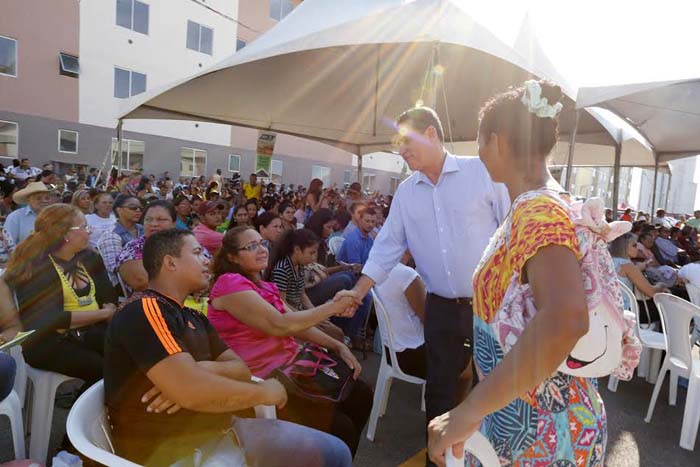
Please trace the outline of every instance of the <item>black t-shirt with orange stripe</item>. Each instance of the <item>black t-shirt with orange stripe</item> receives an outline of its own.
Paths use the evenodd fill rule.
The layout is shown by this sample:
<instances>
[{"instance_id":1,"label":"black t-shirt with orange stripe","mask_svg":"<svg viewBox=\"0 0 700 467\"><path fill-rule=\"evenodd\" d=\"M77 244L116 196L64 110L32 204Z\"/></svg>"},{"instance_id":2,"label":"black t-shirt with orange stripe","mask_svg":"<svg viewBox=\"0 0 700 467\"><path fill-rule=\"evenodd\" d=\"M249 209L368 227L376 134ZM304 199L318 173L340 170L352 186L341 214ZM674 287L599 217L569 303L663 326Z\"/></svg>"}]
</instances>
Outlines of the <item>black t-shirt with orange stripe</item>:
<instances>
[{"instance_id":1,"label":"black t-shirt with orange stripe","mask_svg":"<svg viewBox=\"0 0 700 467\"><path fill-rule=\"evenodd\" d=\"M190 456L195 448L231 425L231 415L199 413L182 409L173 415L148 413L140 398L154 386L145 375L150 368L165 358L180 352L190 353L195 361L213 361L228 348L218 335L205 316L189 308L183 308L175 301L154 291L147 291L141 298L131 301L115 314L109 326L105 346L104 369L105 395L112 431L112 438L117 454L141 465L167 465L185 456Z\"/></svg>"}]
</instances>

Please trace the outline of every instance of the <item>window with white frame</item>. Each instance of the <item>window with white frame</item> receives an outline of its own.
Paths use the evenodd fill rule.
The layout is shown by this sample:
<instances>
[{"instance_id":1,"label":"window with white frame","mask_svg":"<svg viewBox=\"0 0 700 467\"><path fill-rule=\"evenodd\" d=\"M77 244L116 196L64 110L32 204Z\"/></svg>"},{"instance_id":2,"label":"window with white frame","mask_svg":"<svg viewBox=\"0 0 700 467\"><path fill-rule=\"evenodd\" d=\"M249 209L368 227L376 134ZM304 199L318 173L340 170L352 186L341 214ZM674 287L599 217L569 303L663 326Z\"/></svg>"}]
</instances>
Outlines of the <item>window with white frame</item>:
<instances>
[{"instance_id":1,"label":"window with white frame","mask_svg":"<svg viewBox=\"0 0 700 467\"><path fill-rule=\"evenodd\" d=\"M187 35L186 44L187 48L193 50L210 55L213 55L213 29L202 25L192 21L188 20L187 25Z\"/></svg>"},{"instance_id":2,"label":"window with white frame","mask_svg":"<svg viewBox=\"0 0 700 467\"><path fill-rule=\"evenodd\" d=\"M326 187L329 186L330 180L331 170L329 167L314 165L312 167L312 172L311 179L317 178L321 180Z\"/></svg>"},{"instance_id":3,"label":"window with white frame","mask_svg":"<svg viewBox=\"0 0 700 467\"><path fill-rule=\"evenodd\" d=\"M143 141L123 139L122 142L122 149L121 156L118 152L119 144L117 138L112 138L112 152L116 155L115 160L115 164L120 170L139 171L143 170L143 162L145 150L145 144Z\"/></svg>"},{"instance_id":4,"label":"window with white frame","mask_svg":"<svg viewBox=\"0 0 700 467\"><path fill-rule=\"evenodd\" d=\"M390 180L390 193L391 195L395 194L396 191L401 182L401 179L397 177L391 177Z\"/></svg>"},{"instance_id":5,"label":"window with white frame","mask_svg":"<svg viewBox=\"0 0 700 467\"><path fill-rule=\"evenodd\" d=\"M116 0L116 24L139 33L148 34L149 24L149 5L143 2L136 0Z\"/></svg>"},{"instance_id":6,"label":"window with white frame","mask_svg":"<svg viewBox=\"0 0 700 467\"><path fill-rule=\"evenodd\" d=\"M235 172L240 173L240 164L241 156L237 154L229 154L228 165L228 171L231 172Z\"/></svg>"},{"instance_id":7,"label":"window with white frame","mask_svg":"<svg viewBox=\"0 0 700 467\"><path fill-rule=\"evenodd\" d=\"M128 98L146 91L147 76L144 74L129 70L117 67L114 67L114 97L119 98Z\"/></svg>"},{"instance_id":8,"label":"window with white frame","mask_svg":"<svg viewBox=\"0 0 700 467\"><path fill-rule=\"evenodd\" d=\"M352 172L349 170L345 170L344 173L344 188L347 189L350 185L352 182Z\"/></svg>"},{"instance_id":9,"label":"window with white frame","mask_svg":"<svg viewBox=\"0 0 700 467\"><path fill-rule=\"evenodd\" d=\"M270 18L275 20L280 21L286 17L295 7L294 3L289 0L269 0L269 14Z\"/></svg>"},{"instance_id":10,"label":"window with white frame","mask_svg":"<svg viewBox=\"0 0 700 467\"><path fill-rule=\"evenodd\" d=\"M15 77L17 76L17 40L4 36L0 36L0 74Z\"/></svg>"},{"instance_id":11,"label":"window with white frame","mask_svg":"<svg viewBox=\"0 0 700 467\"><path fill-rule=\"evenodd\" d=\"M67 76L77 78L79 75L80 70L79 67L79 61L78 57L65 53L59 53L59 74Z\"/></svg>"},{"instance_id":12,"label":"window with white frame","mask_svg":"<svg viewBox=\"0 0 700 467\"><path fill-rule=\"evenodd\" d=\"M363 174L363 180L362 185L363 189L367 192L371 192L375 190L375 183L376 175L374 174Z\"/></svg>"},{"instance_id":13,"label":"window with white frame","mask_svg":"<svg viewBox=\"0 0 700 467\"><path fill-rule=\"evenodd\" d=\"M18 125L16 122L0 121L0 157L13 158L11 159L17 158L18 152Z\"/></svg>"},{"instance_id":14,"label":"window with white frame","mask_svg":"<svg viewBox=\"0 0 700 467\"><path fill-rule=\"evenodd\" d=\"M205 174L206 170L206 161L207 151L190 148L183 148L181 150L181 164L180 175L188 177L198 177Z\"/></svg>"},{"instance_id":15,"label":"window with white frame","mask_svg":"<svg viewBox=\"0 0 700 467\"><path fill-rule=\"evenodd\" d=\"M271 162L271 175L270 179L273 184L279 185L282 183L283 173L283 169L284 165L282 160L276 160L272 159Z\"/></svg>"},{"instance_id":16,"label":"window with white frame","mask_svg":"<svg viewBox=\"0 0 700 467\"><path fill-rule=\"evenodd\" d=\"M78 151L78 141L79 135L77 131L70 130L66 130L58 129L58 151L62 153L67 153L76 154Z\"/></svg>"}]
</instances>

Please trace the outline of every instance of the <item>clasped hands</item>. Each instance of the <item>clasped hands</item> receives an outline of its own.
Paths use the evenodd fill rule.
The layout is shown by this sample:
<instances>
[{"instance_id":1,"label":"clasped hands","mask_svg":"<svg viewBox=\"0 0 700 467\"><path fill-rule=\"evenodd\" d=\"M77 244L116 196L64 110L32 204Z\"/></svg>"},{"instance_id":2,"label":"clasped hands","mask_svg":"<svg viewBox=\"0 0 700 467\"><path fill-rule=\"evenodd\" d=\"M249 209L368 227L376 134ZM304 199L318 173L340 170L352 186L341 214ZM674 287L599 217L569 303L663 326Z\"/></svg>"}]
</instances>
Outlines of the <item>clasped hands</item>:
<instances>
[{"instance_id":1,"label":"clasped hands","mask_svg":"<svg viewBox=\"0 0 700 467\"><path fill-rule=\"evenodd\" d=\"M359 293L354 290L341 290L333 297L333 302L341 306L341 310L336 316L349 318L354 316L356 310L362 303L362 298Z\"/></svg>"}]
</instances>

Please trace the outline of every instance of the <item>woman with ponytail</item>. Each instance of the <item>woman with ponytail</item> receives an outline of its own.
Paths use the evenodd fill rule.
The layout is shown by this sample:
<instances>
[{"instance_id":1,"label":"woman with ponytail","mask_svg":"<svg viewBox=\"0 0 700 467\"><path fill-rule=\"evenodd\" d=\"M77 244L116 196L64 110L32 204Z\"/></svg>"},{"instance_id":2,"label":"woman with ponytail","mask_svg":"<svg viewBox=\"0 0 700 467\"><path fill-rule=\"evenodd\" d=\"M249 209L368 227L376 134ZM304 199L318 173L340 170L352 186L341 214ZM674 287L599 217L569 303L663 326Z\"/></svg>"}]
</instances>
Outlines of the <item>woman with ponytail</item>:
<instances>
[{"instance_id":1,"label":"woman with ponytail","mask_svg":"<svg viewBox=\"0 0 700 467\"><path fill-rule=\"evenodd\" d=\"M3 278L16 292L22 325L25 330L35 330L34 334L22 344L25 360L35 368L56 372L84 380L87 387L102 378L102 359L106 324L116 310L116 295L100 257L89 248L90 227L81 211L73 205L57 204L45 208L36 219L34 232L17 246L12 255Z\"/></svg>"}]
</instances>

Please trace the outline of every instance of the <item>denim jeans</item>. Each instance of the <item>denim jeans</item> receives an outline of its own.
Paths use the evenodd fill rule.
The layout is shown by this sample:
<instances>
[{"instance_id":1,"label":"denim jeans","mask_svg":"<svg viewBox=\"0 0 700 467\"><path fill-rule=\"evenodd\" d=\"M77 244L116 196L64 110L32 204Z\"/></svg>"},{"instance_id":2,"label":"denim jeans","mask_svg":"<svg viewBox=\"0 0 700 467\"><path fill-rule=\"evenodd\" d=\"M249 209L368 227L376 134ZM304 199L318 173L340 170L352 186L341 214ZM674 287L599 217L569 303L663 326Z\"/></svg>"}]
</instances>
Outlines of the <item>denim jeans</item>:
<instances>
[{"instance_id":1,"label":"denim jeans","mask_svg":"<svg viewBox=\"0 0 700 467\"><path fill-rule=\"evenodd\" d=\"M351 289L359 278L353 273L349 271L344 271L332 274L327 278L314 286L306 290L306 294L314 306L319 306L333 298L338 291ZM369 312L371 305L371 296L367 295L363 300L362 304L357 310L355 314L352 318L343 318L334 317L330 320L342 329L345 334L351 338L357 336L363 327Z\"/></svg>"},{"instance_id":2,"label":"denim jeans","mask_svg":"<svg viewBox=\"0 0 700 467\"><path fill-rule=\"evenodd\" d=\"M13 388L16 371L16 364L13 358L7 353L0 352L0 401L6 398L10 393Z\"/></svg>"}]
</instances>

